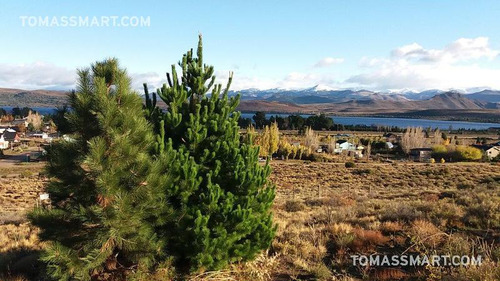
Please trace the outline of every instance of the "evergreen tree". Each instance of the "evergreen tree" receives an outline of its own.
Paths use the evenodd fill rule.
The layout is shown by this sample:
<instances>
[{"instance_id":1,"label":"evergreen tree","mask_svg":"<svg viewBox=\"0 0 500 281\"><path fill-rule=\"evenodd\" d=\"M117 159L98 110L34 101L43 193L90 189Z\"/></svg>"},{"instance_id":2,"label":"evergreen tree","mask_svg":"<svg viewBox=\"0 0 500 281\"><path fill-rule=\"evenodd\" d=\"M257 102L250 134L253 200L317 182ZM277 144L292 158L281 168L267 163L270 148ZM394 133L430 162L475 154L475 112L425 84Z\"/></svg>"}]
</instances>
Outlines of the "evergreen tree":
<instances>
[{"instance_id":1,"label":"evergreen tree","mask_svg":"<svg viewBox=\"0 0 500 281\"><path fill-rule=\"evenodd\" d=\"M266 118L265 112L258 111L260 112L256 112L254 116L252 117L255 123L256 127L256 128L261 129L268 123L268 120Z\"/></svg>"},{"instance_id":2,"label":"evergreen tree","mask_svg":"<svg viewBox=\"0 0 500 281\"><path fill-rule=\"evenodd\" d=\"M151 127L143 116L142 101L138 94L130 90L130 80L114 58L93 64L91 68L78 71L79 79L77 90L70 95L71 112L65 113L74 132L74 140L57 142L49 151L48 175L52 178L47 190L51 197L51 208L35 209L30 215L31 222L41 228L40 239L49 243L41 259L47 263L48 273L57 280L89 280L104 276L113 276L121 281L125 278L121 275L131 267L137 272L146 271L159 260L164 260L165 256L161 250L163 246L154 231L154 222L151 218L161 206L165 212L165 205L148 183L149 179L159 177L149 174L152 169L150 153L153 151L154 137Z\"/></svg>"},{"instance_id":3,"label":"evergreen tree","mask_svg":"<svg viewBox=\"0 0 500 281\"><path fill-rule=\"evenodd\" d=\"M269 247L275 232L270 210L274 197L274 186L267 180L271 170L268 165L263 166L258 163L259 149L251 143L241 142L238 123L240 113L235 110L239 102L239 97L229 98L228 93L232 78L231 74L225 90L220 84L215 84L214 68L203 63L202 42L200 35L196 58L193 54L193 50L187 52L179 63L183 76L178 76L176 66L172 65L172 73L167 75L169 86L165 85L157 91L158 96L169 106L166 112L154 116L148 113L151 121L158 129L157 134L158 143L157 148L159 163L153 168L159 171L167 169L172 173L177 175L174 183L166 177L158 178L154 184L163 187L166 202L174 208L174 214L156 225L156 230L168 253L175 257L181 269L190 271L214 269L219 269L231 262L253 258L258 252ZM149 101L145 112L155 112L156 104ZM180 160L173 161L172 154ZM146 92L147 100L151 101L148 93Z\"/></svg>"}]
</instances>

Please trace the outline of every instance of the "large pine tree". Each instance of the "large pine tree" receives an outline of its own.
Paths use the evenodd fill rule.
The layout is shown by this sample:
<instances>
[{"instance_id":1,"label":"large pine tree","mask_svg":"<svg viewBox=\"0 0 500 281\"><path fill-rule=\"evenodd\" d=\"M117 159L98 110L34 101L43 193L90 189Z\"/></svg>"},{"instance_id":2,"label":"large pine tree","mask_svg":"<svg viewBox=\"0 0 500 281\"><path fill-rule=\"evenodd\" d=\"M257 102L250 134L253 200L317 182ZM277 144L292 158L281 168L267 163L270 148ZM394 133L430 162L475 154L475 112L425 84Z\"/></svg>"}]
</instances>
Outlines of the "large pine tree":
<instances>
[{"instance_id":1,"label":"large pine tree","mask_svg":"<svg viewBox=\"0 0 500 281\"><path fill-rule=\"evenodd\" d=\"M48 189L52 202L52 208L38 208L29 215L32 223L41 229L40 238L49 244L42 258L47 264L49 274L59 280L86 280L113 276L122 281L125 272L147 270L164 256L161 242L156 237L152 223L146 223L161 205L165 215L168 208L148 183L149 178L156 178L151 173L152 167L151 154L154 150L154 136L152 128L144 117L141 97L130 88L130 80L124 70L120 69L115 58L93 64L91 68L78 71L79 79L77 90L70 97L71 112L68 117L73 132L73 140L56 142L49 151L48 175L52 178Z\"/></svg>"},{"instance_id":2,"label":"large pine tree","mask_svg":"<svg viewBox=\"0 0 500 281\"><path fill-rule=\"evenodd\" d=\"M163 186L166 200L174 210L173 219L156 224L157 233L166 246L166 251L175 258L183 270L204 270L221 268L231 262L253 258L259 251L269 247L275 232L270 210L274 197L274 186L267 180L271 170L268 165L259 165L258 160L258 147L240 140L238 121L240 113L235 110L239 102L239 97L227 97L232 78L232 73L226 87L222 91L222 85L215 83L214 68L203 63L202 42L200 35L196 58L192 50L187 52L179 63L183 76L177 75L177 67L173 64L171 75L167 74L168 83L156 92L168 107L165 113L157 114L154 93L152 100L146 90L147 105L146 114L156 129L158 142L157 151L160 160L154 168L179 174L175 181L171 181L167 176L156 180L155 185ZM179 160L172 161L171 153L176 153Z\"/></svg>"}]
</instances>

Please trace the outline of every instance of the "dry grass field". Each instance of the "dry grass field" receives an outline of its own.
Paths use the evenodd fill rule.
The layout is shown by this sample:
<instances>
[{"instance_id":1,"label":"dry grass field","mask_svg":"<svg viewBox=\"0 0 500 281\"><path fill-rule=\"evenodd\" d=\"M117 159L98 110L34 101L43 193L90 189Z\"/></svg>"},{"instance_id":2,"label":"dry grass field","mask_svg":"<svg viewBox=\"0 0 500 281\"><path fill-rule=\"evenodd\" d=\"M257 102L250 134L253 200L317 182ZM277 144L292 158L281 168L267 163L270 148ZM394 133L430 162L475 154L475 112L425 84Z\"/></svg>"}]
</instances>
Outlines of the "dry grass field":
<instances>
[{"instance_id":1,"label":"dry grass field","mask_svg":"<svg viewBox=\"0 0 500 281\"><path fill-rule=\"evenodd\" d=\"M353 168L346 168L343 163L324 163L301 161L275 161L271 163L273 170L271 178L276 185L276 199L274 207L275 222L278 226L277 234L271 248L252 262L241 265L234 265L225 271L209 272L192 277L192 280L429 280L500 280L500 166L478 163L423 164L415 163L382 164L378 163L359 163ZM36 238L37 231L27 223L23 217L26 211L34 205L39 192L43 189L44 181L34 169L25 167L27 172L0 178L0 213L4 218L0 225L0 273L0 280L16 280L37 279L40 264L36 262L37 252L42 246ZM482 266L456 267L429 267L393 268L352 266L351 254L431 254L482 255Z\"/></svg>"}]
</instances>

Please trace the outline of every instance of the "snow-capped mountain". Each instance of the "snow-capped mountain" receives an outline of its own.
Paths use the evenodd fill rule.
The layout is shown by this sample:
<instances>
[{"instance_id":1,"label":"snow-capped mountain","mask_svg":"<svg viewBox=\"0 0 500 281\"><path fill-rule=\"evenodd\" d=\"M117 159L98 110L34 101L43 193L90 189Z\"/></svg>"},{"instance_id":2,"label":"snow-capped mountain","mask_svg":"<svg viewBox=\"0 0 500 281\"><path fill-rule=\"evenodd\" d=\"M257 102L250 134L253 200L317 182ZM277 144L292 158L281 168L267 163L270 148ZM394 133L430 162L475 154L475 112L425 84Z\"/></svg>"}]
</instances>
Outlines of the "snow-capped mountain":
<instances>
[{"instance_id":1,"label":"snow-capped mountain","mask_svg":"<svg viewBox=\"0 0 500 281\"><path fill-rule=\"evenodd\" d=\"M323 85L317 85L313 87L301 89L271 89L265 90L249 89L238 91L233 91L229 94L234 95L240 93L243 100L260 100L302 104L337 103L352 101L362 101L371 100L392 101L401 102L410 100L417 101L428 100L447 91L436 89L426 90L421 92L406 90L397 91L377 92L362 89L358 90L354 89L335 89L331 87ZM468 99L474 99L479 101L496 103L500 103L500 91L484 90L484 91L465 94Z\"/></svg>"}]
</instances>

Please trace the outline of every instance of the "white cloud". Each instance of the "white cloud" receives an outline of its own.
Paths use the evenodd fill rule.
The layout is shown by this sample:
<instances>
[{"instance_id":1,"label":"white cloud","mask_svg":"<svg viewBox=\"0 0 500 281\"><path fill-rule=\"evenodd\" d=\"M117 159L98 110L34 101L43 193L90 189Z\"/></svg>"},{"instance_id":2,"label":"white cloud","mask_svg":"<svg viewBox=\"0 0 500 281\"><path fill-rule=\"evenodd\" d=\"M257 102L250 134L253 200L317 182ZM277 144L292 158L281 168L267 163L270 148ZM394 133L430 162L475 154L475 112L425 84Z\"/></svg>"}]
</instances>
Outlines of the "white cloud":
<instances>
[{"instance_id":1,"label":"white cloud","mask_svg":"<svg viewBox=\"0 0 500 281\"><path fill-rule=\"evenodd\" d=\"M73 69L69 69L44 62L34 62L36 63L22 64L0 64L0 87L12 88L31 89L56 88L59 89L69 89L74 87L76 79L76 71Z\"/></svg>"},{"instance_id":2,"label":"white cloud","mask_svg":"<svg viewBox=\"0 0 500 281\"><path fill-rule=\"evenodd\" d=\"M154 72L149 72L145 73L132 73L128 75L130 75L132 80L131 87L137 91L141 94L143 93L143 84L146 83L150 92L153 91L158 88L161 88L163 84L167 83L167 79L166 76L161 77L158 73Z\"/></svg>"},{"instance_id":3,"label":"white cloud","mask_svg":"<svg viewBox=\"0 0 500 281\"><path fill-rule=\"evenodd\" d=\"M386 57L364 57L360 59L358 66L361 71L356 72L344 81L340 81L338 77L330 71L314 69L318 67L323 67L342 62L344 59L327 57L319 61L311 68L290 72L280 77L269 77L261 76L254 70L255 75L247 75L235 66L234 78L231 89L238 90L251 88L262 89L278 88L289 89L297 89L321 85L327 88L363 88L382 91L402 89L421 90L438 88L445 90L450 89L487 88L500 89L500 66L497 62L500 51L491 47L488 38L484 37L475 38L461 38L439 49L432 49L426 48L420 44L414 43L396 48ZM44 62L37 62L28 64L0 64L0 87L28 89L40 89L47 88L70 89L75 87L76 73L75 68L67 68ZM142 94L143 83L147 83L151 90L162 86L166 81L166 75L155 72L140 73L136 72L129 72L132 79L132 87ZM216 71L217 81L225 87L230 71Z\"/></svg>"},{"instance_id":4,"label":"white cloud","mask_svg":"<svg viewBox=\"0 0 500 281\"><path fill-rule=\"evenodd\" d=\"M343 60L345 59L341 58L325 57L317 62L314 66L314 67L318 68L323 67L327 67L335 64L339 64L345 61Z\"/></svg>"},{"instance_id":5,"label":"white cloud","mask_svg":"<svg viewBox=\"0 0 500 281\"><path fill-rule=\"evenodd\" d=\"M475 38L461 38L453 42L442 49L427 49L416 43L403 46L392 51L392 58L413 59L424 62L431 62L452 63L462 61L472 60L482 58L492 59L499 55L499 51L491 49L489 46L489 38L485 37L479 37Z\"/></svg>"},{"instance_id":6,"label":"white cloud","mask_svg":"<svg viewBox=\"0 0 500 281\"><path fill-rule=\"evenodd\" d=\"M423 90L428 89L464 89L478 87L500 88L500 68L490 68L480 66L481 59L495 59L500 51L492 49L489 45L488 38L479 37L471 39L462 38L453 42L442 49L427 49L416 43L400 47L392 51L390 58L362 58L359 63L360 67L368 69L367 73L358 74L351 77L344 82L376 90L401 89Z\"/></svg>"}]
</instances>

